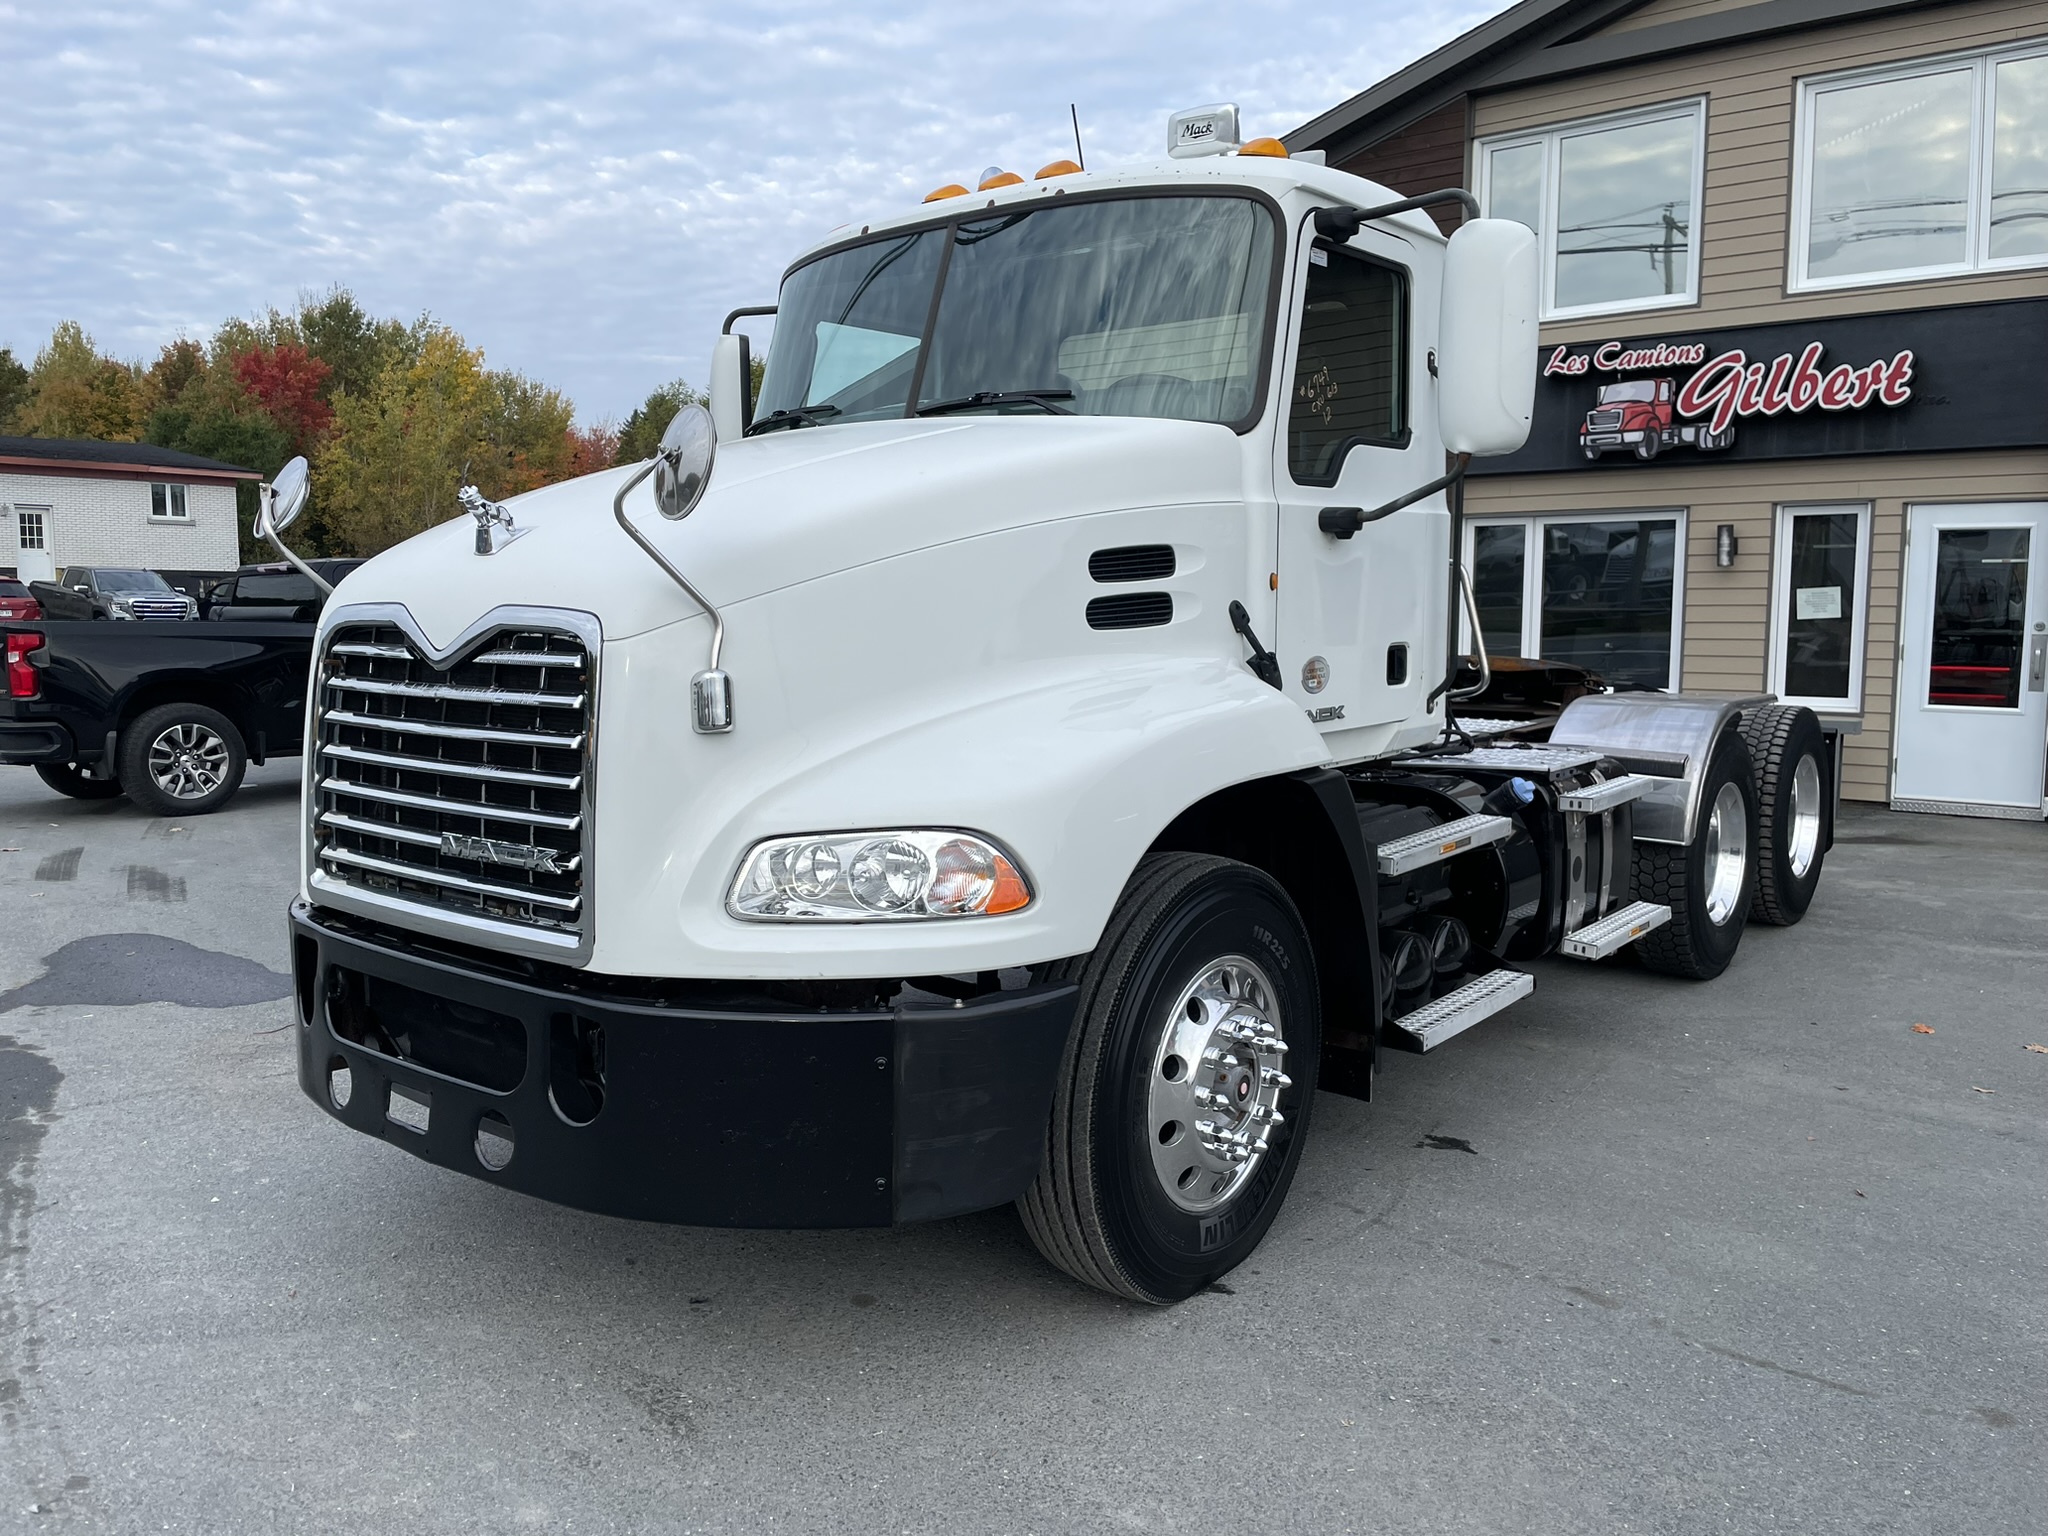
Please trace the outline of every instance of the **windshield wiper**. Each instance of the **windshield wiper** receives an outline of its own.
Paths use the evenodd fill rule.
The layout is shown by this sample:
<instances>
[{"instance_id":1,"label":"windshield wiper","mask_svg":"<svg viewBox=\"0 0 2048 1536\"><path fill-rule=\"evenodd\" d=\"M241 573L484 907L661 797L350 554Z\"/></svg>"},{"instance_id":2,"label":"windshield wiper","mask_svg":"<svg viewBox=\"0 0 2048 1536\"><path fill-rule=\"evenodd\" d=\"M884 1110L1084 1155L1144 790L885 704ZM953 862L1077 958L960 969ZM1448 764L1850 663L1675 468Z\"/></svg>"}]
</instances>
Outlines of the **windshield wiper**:
<instances>
[{"instance_id":1,"label":"windshield wiper","mask_svg":"<svg viewBox=\"0 0 2048 1536\"><path fill-rule=\"evenodd\" d=\"M1071 409L1055 402L1073 399L1073 390L1053 388L1049 389L1005 391L981 391L961 398L936 402L918 407L915 414L919 416L939 415L982 407L1015 404L1029 404L1038 406L1047 414L1075 414Z\"/></svg>"},{"instance_id":2,"label":"windshield wiper","mask_svg":"<svg viewBox=\"0 0 2048 1536\"><path fill-rule=\"evenodd\" d=\"M776 410L767 417L754 423L748 430L749 435L784 427L791 428L819 425L823 420L842 414L839 407L823 403L815 405Z\"/></svg>"}]
</instances>

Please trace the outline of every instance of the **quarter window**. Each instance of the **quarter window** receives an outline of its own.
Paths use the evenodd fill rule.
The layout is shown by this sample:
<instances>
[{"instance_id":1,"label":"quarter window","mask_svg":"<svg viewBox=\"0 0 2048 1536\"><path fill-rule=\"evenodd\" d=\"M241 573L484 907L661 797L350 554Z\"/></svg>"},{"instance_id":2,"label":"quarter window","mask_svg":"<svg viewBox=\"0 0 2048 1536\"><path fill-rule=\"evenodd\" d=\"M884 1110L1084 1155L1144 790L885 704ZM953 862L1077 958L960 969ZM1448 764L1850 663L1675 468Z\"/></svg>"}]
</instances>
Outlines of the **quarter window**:
<instances>
[{"instance_id":1,"label":"quarter window","mask_svg":"<svg viewBox=\"0 0 2048 1536\"><path fill-rule=\"evenodd\" d=\"M1978 54L1804 82L1801 86L1791 278L1794 288L1831 288L2048 263L2048 47L2037 44L2026 50Z\"/></svg>"},{"instance_id":2,"label":"quarter window","mask_svg":"<svg viewBox=\"0 0 2048 1536\"><path fill-rule=\"evenodd\" d=\"M1288 421L1289 470L1296 483L1334 485L1350 448L1357 444L1407 446L1406 397L1407 279L1399 269L1321 246L1312 249Z\"/></svg>"},{"instance_id":3,"label":"quarter window","mask_svg":"<svg viewBox=\"0 0 2048 1536\"><path fill-rule=\"evenodd\" d=\"M1870 511L1867 505L1780 507L1773 563L1771 690L1787 700L1825 710L1852 711L1861 708L1862 660L1866 605Z\"/></svg>"},{"instance_id":4,"label":"quarter window","mask_svg":"<svg viewBox=\"0 0 2048 1536\"><path fill-rule=\"evenodd\" d=\"M1489 216L1520 221L1536 232L1543 255L1544 318L1673 307L1696 302L1698 265L1697 211L1700 201L1706 103L1694 102L1481 141L1476 150L1482 202Z\"/></svg>"},{"instance_id":5,"label":"quarter window","mask_svg":"<svg viewBox=\"0 0 2048 1536\"><path fill-rule=\"evenodd\" d=\"M1684 515L1672 511L1617 516L1491 519L1469 525L1465 552L1473 577L1481 631L1488 653L1563 661L1583 666L1614 684L1661 690L1677 688L1683 593Z\"/></svg>"},{"instance_id":6,"label":"quarter window","mask_svg":"<svg viewBox=\"0 0 2048 1536\"><path fill-rule=\"evenodd\" d=\"M167 521L180 522L188 521L186 487L180 484L152 483L150 487L151 497L150 520L155 521Z\"/></svg>"}]
</instances>

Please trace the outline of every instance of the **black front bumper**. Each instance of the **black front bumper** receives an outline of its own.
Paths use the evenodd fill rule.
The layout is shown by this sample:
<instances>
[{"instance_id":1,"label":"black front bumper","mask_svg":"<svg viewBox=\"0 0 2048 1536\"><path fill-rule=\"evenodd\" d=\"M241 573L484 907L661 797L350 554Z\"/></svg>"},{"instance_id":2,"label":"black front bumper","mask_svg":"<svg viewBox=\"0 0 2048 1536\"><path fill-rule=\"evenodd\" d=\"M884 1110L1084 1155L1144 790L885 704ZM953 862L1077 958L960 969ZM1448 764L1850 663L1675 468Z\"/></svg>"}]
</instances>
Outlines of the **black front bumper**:
<instances>
[{"instance_id":1,"label":"black front bumper","mask_svg":"<svg viewBox=\"0 0 2048 1536\"><path fill-rule=\"evenodd\" d=\"M583 973L519 970L498 958L448 949L295 901L290 911L301 1088L342 1122L450 1169L565 1205L622 1217L709 1226L847 1228L950 1216L1003 1204L1022 1194L1040 1165L1055 1078L1076 1001L1072 984L858 1010L806 1009L706 985L706 1002L681 1002ZM511 1160L495 1171L482 1158L502 1151L500 1123L510 1131ZM347 1104L335 1104L330 1074L348 1068Z\"/></svg>"},{"instance_id":2,"label":"black front bumper","mask_svg":"<svg viewBox=\"0 0 2048 1536\"><path fill-rule=\"evenodd\" d=\"M78 759L70 731L61 722L45 719L0 719L0 765L29 765L72 762Z\"/></svg>"}]
</instances>

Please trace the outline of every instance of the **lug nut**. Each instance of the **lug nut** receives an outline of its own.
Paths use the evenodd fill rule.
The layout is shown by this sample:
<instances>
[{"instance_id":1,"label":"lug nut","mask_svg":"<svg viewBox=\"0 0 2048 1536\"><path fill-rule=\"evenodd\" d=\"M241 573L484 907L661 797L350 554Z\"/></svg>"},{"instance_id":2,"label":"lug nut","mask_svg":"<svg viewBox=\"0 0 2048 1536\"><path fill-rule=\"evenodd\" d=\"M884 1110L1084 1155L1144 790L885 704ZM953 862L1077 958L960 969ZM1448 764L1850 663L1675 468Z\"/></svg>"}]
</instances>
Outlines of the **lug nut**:
<instances>
[{"instance_id":1,"label":"lug nut","mask_svg":"<svg viewBox=\"0 0 2048 1536\"><path fill-rule=\"evenodd\" d=\"M1261 1073L1261 1084L1267 1087L1284 1088L1292 1086L1292 1079L1285 1073L1273 1068L1262 1068Z\"/></svg>"}]
</instances>

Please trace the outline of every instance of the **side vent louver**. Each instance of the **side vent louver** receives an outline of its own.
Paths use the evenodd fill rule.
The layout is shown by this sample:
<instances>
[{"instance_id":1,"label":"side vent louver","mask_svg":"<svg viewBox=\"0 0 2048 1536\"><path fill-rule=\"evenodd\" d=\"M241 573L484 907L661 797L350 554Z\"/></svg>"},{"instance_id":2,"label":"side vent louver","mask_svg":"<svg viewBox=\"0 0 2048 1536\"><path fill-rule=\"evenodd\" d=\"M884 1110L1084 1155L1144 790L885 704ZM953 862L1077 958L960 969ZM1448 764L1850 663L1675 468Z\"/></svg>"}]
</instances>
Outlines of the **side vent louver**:
<instances>
[{"instance_id":1,"label":"side vent louver","mask_svg":"<svg viewBox=\"0 0 2048 1536\"><path fill-rule=\"evenodd\" d=\"M1086 611L1087 622L1094 630L1111 630L1159 626L1169 624L1174 616L1171 594L1146 592L1121 594L1095 598L1088 603Z\"/></svg>"},{"instance_id":2,"label":"side vent louver","mask_svg":"<svg viewBox=\"0 0 2048 1536\"><path fill-rule=\"evenodd\" d=\"M1099 583L1114 583L1164 580L1174 575L1176 567L1174 551L1171 545L1141 545L1099 550L1090 555L1089 570L1092 578Z\"/></svg>"}]
</instances>

